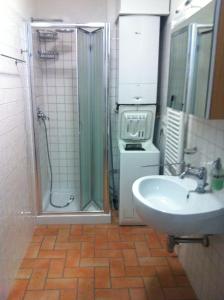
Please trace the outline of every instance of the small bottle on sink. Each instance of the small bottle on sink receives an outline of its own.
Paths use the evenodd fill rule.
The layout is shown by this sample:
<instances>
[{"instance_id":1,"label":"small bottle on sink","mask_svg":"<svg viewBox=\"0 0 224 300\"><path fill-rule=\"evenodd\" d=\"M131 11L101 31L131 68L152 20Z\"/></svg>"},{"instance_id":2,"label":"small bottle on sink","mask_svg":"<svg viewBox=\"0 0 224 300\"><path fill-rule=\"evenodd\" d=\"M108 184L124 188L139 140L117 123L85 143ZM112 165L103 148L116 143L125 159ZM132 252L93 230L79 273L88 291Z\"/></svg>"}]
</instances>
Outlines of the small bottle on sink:
<instances>
[{"instance_id":1,"label":"small bottle on sink","mask_svg":"<svg viewBox=\"0 0 224 300\"><path fill-rule=\"evenodd\" d=\"M221 159L219 158L215 160L212 165L211 176L211 188L213 191L217 191L222 189L223 187L224 189L224 171L222 167Z\"/></svg>"}]
</instances>

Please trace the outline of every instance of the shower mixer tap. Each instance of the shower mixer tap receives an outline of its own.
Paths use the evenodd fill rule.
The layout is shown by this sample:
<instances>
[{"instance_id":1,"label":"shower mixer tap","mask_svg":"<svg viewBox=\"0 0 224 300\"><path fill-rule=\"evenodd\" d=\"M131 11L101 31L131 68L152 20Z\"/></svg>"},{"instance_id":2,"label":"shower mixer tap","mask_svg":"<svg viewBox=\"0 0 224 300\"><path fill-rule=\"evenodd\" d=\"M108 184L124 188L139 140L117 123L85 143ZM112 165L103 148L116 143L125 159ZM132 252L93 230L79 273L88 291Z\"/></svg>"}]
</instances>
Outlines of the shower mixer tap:
<instances>
[{"instance_id":1,"label":"shower mixer tap","mask_svg":"<svg viewBox=\"0 0 224 300\"><path fill-rule=\"evenodd\" d=\"M38 120L40 120L44 121L49 120L49 119L48 115L47 117L45 113L38 108L37 112L37 116Z\"/></svg>"}]
</instances>

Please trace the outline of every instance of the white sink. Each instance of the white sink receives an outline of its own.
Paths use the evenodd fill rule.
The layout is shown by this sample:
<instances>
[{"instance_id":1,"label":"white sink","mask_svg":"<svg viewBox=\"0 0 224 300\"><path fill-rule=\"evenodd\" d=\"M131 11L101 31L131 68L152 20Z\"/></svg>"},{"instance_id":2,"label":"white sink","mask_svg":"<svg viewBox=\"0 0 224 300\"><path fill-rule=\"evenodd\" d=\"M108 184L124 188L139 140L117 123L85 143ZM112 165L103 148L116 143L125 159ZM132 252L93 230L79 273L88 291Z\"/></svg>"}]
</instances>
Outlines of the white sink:
<instances>
[{"instance_id":1,"label":"white sink","mask_svg":"<svg viewBox=\"0 0 224 300\"><path fill-rule=\"evenodd\" d=\"M170 235L182 235L205 234L220 234L224 233L224 192L206 193L202 194L196 193L189 193L189 191L194 190L197 185L197 181L190 178L181 179L176 176L159 176L150 176L139 178L134 182L132 190L133 192L136 211L145 224L150 225L156 229L165 232Z\"/></svg>"}]
</instances>

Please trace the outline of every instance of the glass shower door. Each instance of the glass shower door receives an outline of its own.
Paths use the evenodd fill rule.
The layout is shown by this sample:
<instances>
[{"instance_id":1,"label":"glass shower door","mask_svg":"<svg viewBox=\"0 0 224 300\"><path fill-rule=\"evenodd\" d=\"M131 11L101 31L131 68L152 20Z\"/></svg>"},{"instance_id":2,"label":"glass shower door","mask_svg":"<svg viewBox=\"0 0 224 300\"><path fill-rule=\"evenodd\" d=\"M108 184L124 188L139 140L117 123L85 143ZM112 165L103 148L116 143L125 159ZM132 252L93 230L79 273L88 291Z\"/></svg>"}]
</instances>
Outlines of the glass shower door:
<instances>
[{"instance_id":1,"label":"glass shower door","mask_svg":"<svg viewBox=\"0 0 224 300\"><path fill-rule=\"evenodd\" d=\"M78 90L79 104L80 126L80 169L81 201L81 210L88 210L91 204L91 210L96 207L96 210L103 209L104 179L104 160L106 141L106 104L105 91L104 68L104 29L100 28L77 28L77 40L78 76Z\"/></svg>"}]
</instances>

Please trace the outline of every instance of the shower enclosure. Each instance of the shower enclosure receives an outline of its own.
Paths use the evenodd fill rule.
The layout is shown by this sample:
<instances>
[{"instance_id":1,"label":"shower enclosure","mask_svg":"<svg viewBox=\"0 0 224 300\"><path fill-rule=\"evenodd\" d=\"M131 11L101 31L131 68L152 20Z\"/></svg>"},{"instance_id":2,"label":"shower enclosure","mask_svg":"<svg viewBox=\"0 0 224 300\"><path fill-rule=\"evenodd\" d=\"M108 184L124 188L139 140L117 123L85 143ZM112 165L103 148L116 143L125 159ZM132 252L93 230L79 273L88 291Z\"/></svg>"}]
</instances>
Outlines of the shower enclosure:
<instances>
[{"instance_id":1,"label":"shower enclosure","mask_svg":"<svg viewBox=\"0 0 224 300\"><path fill-rule=\"evenodd\" d=\"M108 212L109 203L108 192L108 106L107 102L108 92L108 60L109 52L108 37L109 29L107 24L100 23L94 24L32 23L30 33L31 37L31 64L33 111L36 155L38 200L40 213L54 214L82 212Z\"/></svg>"}]
</instances>

